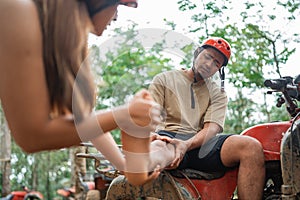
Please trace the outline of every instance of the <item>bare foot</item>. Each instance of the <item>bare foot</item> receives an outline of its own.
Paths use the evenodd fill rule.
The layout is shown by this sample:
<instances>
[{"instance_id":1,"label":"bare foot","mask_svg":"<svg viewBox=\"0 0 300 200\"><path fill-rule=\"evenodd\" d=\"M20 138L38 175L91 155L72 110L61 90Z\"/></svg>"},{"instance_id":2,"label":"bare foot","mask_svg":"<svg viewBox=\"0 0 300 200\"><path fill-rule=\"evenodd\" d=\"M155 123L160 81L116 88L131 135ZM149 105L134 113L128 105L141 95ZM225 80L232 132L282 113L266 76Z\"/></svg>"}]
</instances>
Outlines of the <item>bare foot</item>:
<instances>
[{"instance_id":1,"label":"bare foot","mask_svg":"<svg viewBox=\"0 0 300 200\"><path fill-rule=\"evenodd\" d=\"M121 130L122 138L122 145L123 153L125 156L125 164L126 162L124 174L128 180L128 182L132 184L133 185L140 185L145 184L145 183L158 177L159 173L159 169L155 168L151 175L149 175L150 157L150 144L151 140L150 137L146 138L140 138L134 137L122 131Z\"/></svg>"},{"instance_id":2,"label":"bare foot","mask_svg":"<svg viewBox=\"0 0 300 200\"><path fill-rule=\"evenodd\" d=\"M155 167L159 165L162 169L169 166L174 160L175 158L175 146L172 144L164 140L162 140L159 138L158 138L150 143L150 158L151 162L150 165L150 169L154 169Z\"/></svg>"},{"instance_id":3,"label":"bare foot","mask_svg":"<svg viewBox=\"0 0 300 200\"><path fill-rule=\"evenodd\" d=\"M121 129L122 141L122 145L123 153L125 156L125 169L124 173L128 180L128 182L134 185L141 185L153 179L158 177L159 173L159 169L155 168L151 175L149 175L149 167L151 162L150 157L150 153L151 133L147 131L138 132L144 136L140 138L140 135L126 132ZM148 92L140 92L137 96L146 100L154 101Z\"/></svg>"}]
</instances>

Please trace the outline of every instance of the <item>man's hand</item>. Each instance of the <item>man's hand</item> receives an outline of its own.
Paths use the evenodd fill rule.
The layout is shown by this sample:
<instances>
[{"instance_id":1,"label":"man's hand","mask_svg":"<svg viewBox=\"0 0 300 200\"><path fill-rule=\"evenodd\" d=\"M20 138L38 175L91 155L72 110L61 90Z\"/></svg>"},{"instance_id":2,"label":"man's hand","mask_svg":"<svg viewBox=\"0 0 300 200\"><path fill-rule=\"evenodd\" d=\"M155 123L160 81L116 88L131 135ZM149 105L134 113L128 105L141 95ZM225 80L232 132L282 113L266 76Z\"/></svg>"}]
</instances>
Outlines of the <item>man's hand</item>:
<instances>
[{"instance_id":1,"label":"man's hand","mask_svg":"<svg viewBox=\"0 0 300 200\"><path fill-rule=\"evenodd\" d=\"M167 167L165 168L168 169L174 169L178 167L183 158L189 147L189 145L188 141L185 141L176 139L172 139L171 141L170 139L170 143L174 145L175 147L175 158L173 162Z\"/></svg>"}]
</instances>

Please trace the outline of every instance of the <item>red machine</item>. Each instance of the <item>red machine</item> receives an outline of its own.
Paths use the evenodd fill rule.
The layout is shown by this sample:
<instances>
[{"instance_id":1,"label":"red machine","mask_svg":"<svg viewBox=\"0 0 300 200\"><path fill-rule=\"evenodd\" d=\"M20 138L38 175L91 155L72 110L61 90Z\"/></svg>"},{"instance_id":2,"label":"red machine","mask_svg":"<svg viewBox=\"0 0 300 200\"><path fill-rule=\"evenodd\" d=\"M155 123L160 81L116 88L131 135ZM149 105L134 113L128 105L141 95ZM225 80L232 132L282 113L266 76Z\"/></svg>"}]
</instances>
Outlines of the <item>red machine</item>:
<instances>
[{"instance_id":1,"label":"red machine","mask_svg":"<svg viewBox=\"0 0 300 200\"><path fill-rule=\"evenodd\" d=\"M281 96L277 100L277 107L279 107L285 103L287 111L292 120L288 121L261 124L248 128L240 134L253 137L259 140L263 146L265 158L266 174L263 199L270 200L280 199L285 200L300 200L300 121L299 117L300 113L297 103L300 99L300 75L294 79L291 77L284 77L279 79L267 80L265 82L265 86L273 90L268 93L276 92L280 92ZM211 180L199 180L191 179L191 182L186 179L175 179L186 187L195 199L210 200L229 200L234 199L233 193L236 187L237 179L236 181L237 170L227 172L222 178Z\"/></svg>"},{"instance_id":2,"label":"red machine","mask_svg":"<svg viewBox=\"0 0 300 200\"><path fill-rule=\"evenodd\" d=\"M263 197L264 200L300 200L300 117L299 119L300 111L297 104L300 99L300 75L294 79L291 77L284 77L279 79L265 80L265 86L271 90L268 93L278 92L280 96L277 101L277 106L286 105L286 109L291 118L290 121L285 121L261 124L248 128L240 134L254 137L260 141L264 149L266 173L265 183ZM168 172L162 173L157 180L138 187L128 184L125 177L120 174L113 179L106 182L107 187L101 189L107 191L102 199L106 198L111 200L118 199L133 199L140 198L145 199L149 198L156 199L172 200L177 199L183 200L190 199L213 200L224 200L239 199L234 194L237 184L237 169L229 171L222 176L217 178L202 179L190 177L187 173L183 173L183 177L178 177L174 176Z\"/></svg>"},{"instance_id":3,"label":"red machine","mask_svg":"<svg viewBox=\"0 0 300 200\"><path fill-rule=\"evenodd\" d=\"M40 192L36 191L32 191L27 188L28 187L22 186L23 190L21 191L15 191L11 192L8 196L1 198L0 199L1 200L42 200L44 199L42 194Z\"/></svg>"},{"instance_id":4,"label":"red machine","mask_svg":"<svg viewBox=\"0 0 300 200\"><path fill-rule=\"evenodd\" d=\"M242 132L242 135L247 135L253 137L257 139L262 143L264 150L266 171L266 175L264 193L264 199L280 199L282 182L281 174L280 155L280 149L281 143L283 136L291 126L292 122L276 122L272 123L261 124L251 127L246 130ZM237 182L237 170L233 170L228 172L222 177L217 179L209 180L204 180L190 179L194 186L192 186L188 179L176 178L177 181L186 186L186 187L195 199L200 199L199 196L201 196L201 200L230 200L235 198L233 194L236 188Z\"/></svg>"}]
</instances>

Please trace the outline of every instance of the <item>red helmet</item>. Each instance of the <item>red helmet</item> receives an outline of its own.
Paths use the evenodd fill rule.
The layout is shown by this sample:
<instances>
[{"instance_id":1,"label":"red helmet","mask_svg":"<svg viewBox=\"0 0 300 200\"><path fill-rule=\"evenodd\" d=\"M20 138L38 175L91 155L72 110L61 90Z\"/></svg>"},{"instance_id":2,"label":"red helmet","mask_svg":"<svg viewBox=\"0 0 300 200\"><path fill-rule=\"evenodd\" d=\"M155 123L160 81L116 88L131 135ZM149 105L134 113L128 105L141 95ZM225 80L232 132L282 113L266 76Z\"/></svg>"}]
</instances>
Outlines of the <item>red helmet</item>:
<instances>
[{"instance_id":1,"label":"red helmet","mask_svg":"<svg viewBox=\"0 0 300 200\"><path fill-rule=\"evenodd\" d=\"M231 54L231 49L230 45L225 39L216 37L211 37L203 42L202 47L211 47L217 50L224 55L225 59L223 66L226 66L230 58Z\"/></svg>"}]
</instances>

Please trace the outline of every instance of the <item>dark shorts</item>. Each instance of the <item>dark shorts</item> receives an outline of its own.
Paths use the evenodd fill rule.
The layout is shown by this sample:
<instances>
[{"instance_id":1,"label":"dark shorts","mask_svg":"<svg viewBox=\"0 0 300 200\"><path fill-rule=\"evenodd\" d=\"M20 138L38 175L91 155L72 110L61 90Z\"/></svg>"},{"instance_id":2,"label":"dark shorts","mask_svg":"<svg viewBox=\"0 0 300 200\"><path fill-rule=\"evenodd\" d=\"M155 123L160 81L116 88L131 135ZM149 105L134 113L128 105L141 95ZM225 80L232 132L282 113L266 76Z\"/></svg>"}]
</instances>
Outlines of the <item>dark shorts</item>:
<instances>
[{"instance_id":1,"label":"dark shorts","mask_svg":"<svg viewBox=\"0 0 300 200\"><path fill-rule=\"evenodd\" d=\"M225 167L221 160L220 151L224 142L228 137L232 135L233 134L218 134L218 135L212 138L203 145L200 147L187 152L184 157L178 168L179 169L185 169L187 168L207 172L226 171L233 168ZM191 135L189 136L185 136L187 135L166 131L159 131L158 134L161 135L167 136L173 138L181 139L185 140L191 137Z\"/></svg>"}]
</instances>

